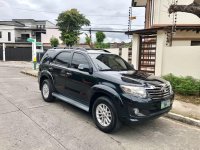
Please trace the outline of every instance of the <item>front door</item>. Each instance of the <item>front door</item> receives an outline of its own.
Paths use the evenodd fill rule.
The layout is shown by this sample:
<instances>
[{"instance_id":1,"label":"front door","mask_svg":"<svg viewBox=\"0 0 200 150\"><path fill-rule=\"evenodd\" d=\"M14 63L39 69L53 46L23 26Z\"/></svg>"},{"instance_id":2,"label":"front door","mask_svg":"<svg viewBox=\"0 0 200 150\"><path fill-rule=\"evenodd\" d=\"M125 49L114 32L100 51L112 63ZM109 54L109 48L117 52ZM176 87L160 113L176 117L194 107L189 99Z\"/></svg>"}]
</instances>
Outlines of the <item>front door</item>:
<instances>
[{"instance_id":1,"label":"front door","mask_svg":"<svg viewBox=\"0 0 200 150\"><path fill-rule=\"evenodd\" d=\"M91 87L95 84L95 78L90 74L88 72L80 71L78 68L79 65L82 64L90 66L91 65L88 60L86 55L83 55L85 54L75 52L73 55L72 60L71 66L72 67L68 68L66 75L67 73L66 87L68 95L68 96L81 102L87 105L89 102L89 91Z\"/></svg>"}]
</instances>

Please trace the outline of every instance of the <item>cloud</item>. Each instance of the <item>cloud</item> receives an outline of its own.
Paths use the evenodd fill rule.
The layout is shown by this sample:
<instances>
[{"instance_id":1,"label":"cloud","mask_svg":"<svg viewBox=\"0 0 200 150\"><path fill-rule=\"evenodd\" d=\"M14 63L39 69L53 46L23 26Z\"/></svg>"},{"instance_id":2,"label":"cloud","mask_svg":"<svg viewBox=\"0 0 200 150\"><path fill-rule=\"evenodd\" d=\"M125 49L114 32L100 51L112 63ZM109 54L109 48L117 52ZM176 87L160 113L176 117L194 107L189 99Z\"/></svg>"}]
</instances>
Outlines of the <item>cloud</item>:
<instances>
[{"instance_id":1,"label":"cloud","mask_svg":"<svg viewBox=\"0 0 200 150\"><path fill-rule=\"evenodd\" d=\"M44 0L0 0L0 20L23 19L34 19L49 20L55 23L59 13L72 8L76 8L88 18L91 22L91 28L97 28L102 29L108 28L111 30L128 30L128 16L129 8L131 4L131 0L100 0L102 1L96 0L58 0L54 1ZM133 15L139 16L133 21L133 25L144 25L144 8L133 8ZM124 41L128 40L128 37L122 33L123 34L106 33L107 37L106 41ZM143 28L143 26L135 26L135 29L139 28Z\"/></svg>"}]
</instances>

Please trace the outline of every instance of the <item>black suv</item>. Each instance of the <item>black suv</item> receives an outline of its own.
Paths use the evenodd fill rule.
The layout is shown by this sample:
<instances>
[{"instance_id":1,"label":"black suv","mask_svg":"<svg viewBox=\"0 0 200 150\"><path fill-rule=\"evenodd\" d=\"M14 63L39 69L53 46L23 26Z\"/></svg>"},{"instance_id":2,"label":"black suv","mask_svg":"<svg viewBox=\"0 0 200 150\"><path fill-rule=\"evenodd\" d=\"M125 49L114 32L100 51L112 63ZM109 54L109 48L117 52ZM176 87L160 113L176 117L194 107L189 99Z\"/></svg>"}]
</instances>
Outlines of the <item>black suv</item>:
<instances>
[{"instance_id":1,"label":"black suv","mask_svg":"<svg viewBox=\"0 0 200 150\"><path fill-rule=\"evenodd\" d=\"M110 132L118 128L122 122L136 123L150 119L156 118L170 111L171 110L174 96L170 83L162 79L146 73L135 70L133 66L129 64L119 56L112 54L105 50L89 50L78 48L76 49L51 49L46 52L41 61L39 69L39 84L43 99L48 102L51 102L55 98L62 100L88 112L92 113L94 121L97 127L104 132Z\"/></svg>"}]
</instances>

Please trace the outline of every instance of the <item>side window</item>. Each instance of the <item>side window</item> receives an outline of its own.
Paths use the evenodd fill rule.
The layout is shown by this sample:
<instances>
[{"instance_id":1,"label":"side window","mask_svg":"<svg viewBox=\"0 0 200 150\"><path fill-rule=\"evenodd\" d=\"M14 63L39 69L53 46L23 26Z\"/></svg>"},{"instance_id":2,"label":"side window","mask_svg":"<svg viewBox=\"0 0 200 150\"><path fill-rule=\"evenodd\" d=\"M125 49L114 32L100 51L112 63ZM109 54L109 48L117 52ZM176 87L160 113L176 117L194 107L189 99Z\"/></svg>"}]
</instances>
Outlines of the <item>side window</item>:
<instances>
[{"instance_id":1,"label":"side window","mask_svg":"<svg viewBox=\"0 0 200 150\"><path fill-rule=\"evenodd\" d=\"M53 62L57 64L68 66L69 66L70 60L70 53L68 52L63 52L58 55L56 57Z\"/></svg>"},{"instance_id":2,"label":"side window","mask_svg":"<svg viewBox=\"0 0 200 150\"><path fill-rule=\"evenodd\" d=\"M89 67L89 62L88 62L86 57L83 55L78 53L74 53L72 60L72 62L71 67L77 69L79 68L77 67L81 64L88 65Z\"/></svg>"},{"instance_id":3,"label":"side window","mask_svg":"<svg viewBox=\"0 0 200 150\"><path fill-rule=\"evenodd\" d=\"M0 30L0 38L2 38L2 32Z\"/></svg>"}]
</instances>

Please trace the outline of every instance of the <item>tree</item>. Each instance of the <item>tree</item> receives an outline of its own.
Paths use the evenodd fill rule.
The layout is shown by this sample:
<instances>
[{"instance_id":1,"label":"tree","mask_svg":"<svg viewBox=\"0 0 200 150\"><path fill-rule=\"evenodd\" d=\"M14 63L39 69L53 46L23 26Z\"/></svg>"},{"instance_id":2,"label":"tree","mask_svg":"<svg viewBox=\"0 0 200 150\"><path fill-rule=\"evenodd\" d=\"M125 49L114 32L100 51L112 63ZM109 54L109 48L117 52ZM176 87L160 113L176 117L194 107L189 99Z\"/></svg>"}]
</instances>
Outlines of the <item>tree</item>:
<instances>
[{"instance_id":1,"label":"tree","mask_svg":"<svg viewBox=\"0 0 200 150\"><path fill-rule=\"evenodd\" d=\"M81 27L85 25L85 26L89 26L90 25L90 21L82 14L76 9L72 9L67 11L66 11L59 14L57 21L57 27L58 25L60 32L61 30L61 38L67 46L71 46L77 43L78 37L81 33L80 32Z\"/></svg>"},{"instance_id":2,"label":"tree","mask_svg":"<svg viewBox=\"0 0 200 150\"><path fill-rule=\"evenodd\" d=\"M86 37L85 38L85 42L88 46L89 45L90 48L93 48L92 39L88 36L89 35L85 33Z\"/></svg>"},{"instance_id":3,"label":"tree","mask_svg":"<svg viewBox=\"0 0 200 150\"><path fill-rule=\"evenodd\" d=\"M170 6L168 10L170 14L173 13L178 12L182 12L191 13L199 17L200 19L200 0L194 0L193 3L192 3L188 5L176 5L174 4Z\"/></svg>"},{"instance_id":4,"label":"tree","mask_svg":"<svg viewBox=\"0 0 200 150\"><path fill-rule=\"evenodd\" d=\"M96 37L97 43L103 43L103 42L106 37L104 33L99 31L100 32L96 32Z\"/></svg>"},{"instance_id":5,"label":"tree","mask_svg":"<svg viewBox=\"0 0 200 150\"><path fill-rule=\"evenodd\" d=\"M59 44L59 40L57 38L53 37L50 39L51 46L53 47L57 47Z\"/></svg>"}]
</instances>

